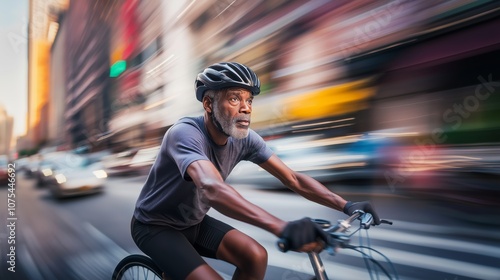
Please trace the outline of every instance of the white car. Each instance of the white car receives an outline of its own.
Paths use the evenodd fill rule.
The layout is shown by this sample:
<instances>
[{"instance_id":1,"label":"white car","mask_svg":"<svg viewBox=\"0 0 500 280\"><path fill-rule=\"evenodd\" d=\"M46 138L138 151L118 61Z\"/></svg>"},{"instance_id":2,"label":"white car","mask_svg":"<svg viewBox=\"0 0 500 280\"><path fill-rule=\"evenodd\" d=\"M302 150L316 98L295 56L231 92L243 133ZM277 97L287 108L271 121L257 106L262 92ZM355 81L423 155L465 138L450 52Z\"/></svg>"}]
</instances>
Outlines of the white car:
<instances>
[{"instance_id":1,"label":"white car","mask_svg":"<svg viewBox=\"0 0 500 280\"><path fill-rule=\"evenodd\" d=\"M57 162L57 166L53 170L52 181L49 185L51 193L56 197L59 198L97 193L103 191L108 176L103 167L101 161L94 161L84 155L68 154L69 155L62 160Z\"/></svg>"},{"instance_id":2,"label":"white car","mask_svg":"<svg viewBox=\"0 0 500 280\"><path fill-rule=\"evenodd\" d=\"M278 155L283 162L293 170L299 172L306 174L325 184L328 184L335 181L350 180L363 180L368 181L380 176L376 167L377 155L376 151L380 145L376 140L357 135L330 137L324 137L320 135L306 135L304 136L285 137L267 141L268 146ZM233 171L227 179L228 182L238 184L250 184L262 189L271 188L284 188L283 184L277 179L259 166L250 162L244 161L237 165Z\"/></svg>"},{"instance_id":3,"label":"white car","mask_svg":"<svg viewBox=\"0 0 500 280\"><path fill-rule=\"evenodd\" d=\"M148 174L160 150L160 146L155 146L153 147L152 147L141 149L134 155L129 164L130 168L134 170L138 173L141 174Z\"/></svg>"},{"instance_id":4,"label":"white car","mask_svg":"<svg viewBox=\"0 0 500 280\"><path fill-rule=\"evenodd\" d=\"M136 174L135 170L130 166L131 161L138 150L136 149L131 149L125 151L109 155L103 157L101 162L103 163L104 169L108 174L110 176L118 176Z\"/></svg>"}]
</instances>

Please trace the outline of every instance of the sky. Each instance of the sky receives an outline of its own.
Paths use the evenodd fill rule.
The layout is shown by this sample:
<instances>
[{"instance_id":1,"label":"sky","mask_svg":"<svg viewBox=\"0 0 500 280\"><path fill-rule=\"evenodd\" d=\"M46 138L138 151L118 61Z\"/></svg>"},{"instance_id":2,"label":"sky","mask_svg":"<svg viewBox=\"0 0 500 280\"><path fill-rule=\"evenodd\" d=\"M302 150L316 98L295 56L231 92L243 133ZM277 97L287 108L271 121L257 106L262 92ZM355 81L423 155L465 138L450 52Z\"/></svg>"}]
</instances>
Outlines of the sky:
<instances>
[{"instance_id":1,"label":"sky","mask_svg":"<svg viewBox=\"0 0 500 280\"><path fill-rule=\"evenodd\" d=\"M4 107L9 115L14 118L14 136L20 136L26 134L27 100L27 68L28 20L28 0L18 0L14 1L8 0L0 0L0 10L1 11L0 22L0 106Z\"/></svg>"}]
</instances>

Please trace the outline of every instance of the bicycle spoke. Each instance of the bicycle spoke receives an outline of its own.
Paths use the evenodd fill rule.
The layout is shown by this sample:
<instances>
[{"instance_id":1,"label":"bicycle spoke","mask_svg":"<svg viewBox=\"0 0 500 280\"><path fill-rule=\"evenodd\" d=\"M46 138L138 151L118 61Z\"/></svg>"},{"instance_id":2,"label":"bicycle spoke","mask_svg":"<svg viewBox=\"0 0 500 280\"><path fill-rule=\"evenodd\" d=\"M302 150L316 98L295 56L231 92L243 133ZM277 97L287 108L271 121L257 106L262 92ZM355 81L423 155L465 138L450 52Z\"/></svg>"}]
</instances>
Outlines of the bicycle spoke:
<instances>
[{"instance_id":1,"label":"bicycle spoke","mask_svg":"<svg viewBox=\"0 0 500 280\"><path fill-rule=\"evenodd\" d=\"M148 268L141 266L132 266L125 270L121 279L126 280L130 279L131 280L161 280L161 277L158 276Z\"/></svg>"}]
</instances>

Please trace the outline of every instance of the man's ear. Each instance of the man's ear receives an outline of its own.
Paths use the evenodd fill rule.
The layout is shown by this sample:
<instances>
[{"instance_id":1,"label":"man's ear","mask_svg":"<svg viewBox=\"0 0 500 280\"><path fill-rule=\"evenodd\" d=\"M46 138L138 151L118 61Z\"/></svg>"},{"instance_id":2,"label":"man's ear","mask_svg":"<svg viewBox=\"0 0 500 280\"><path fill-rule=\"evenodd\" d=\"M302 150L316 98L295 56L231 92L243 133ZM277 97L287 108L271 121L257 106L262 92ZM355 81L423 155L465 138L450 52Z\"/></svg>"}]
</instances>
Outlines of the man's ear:
<instances>
[{"instance_id":1,"label":"man's ear","mask_svg":"<svg viewBox=\"0 0 500 280\"><path fill-rule=\"evenodd\" d=\"M209 96L205 95L202 100L203 105L204 109L207 113L211 114L213 110L213 100Z\"/></svg>"}]
</instances>

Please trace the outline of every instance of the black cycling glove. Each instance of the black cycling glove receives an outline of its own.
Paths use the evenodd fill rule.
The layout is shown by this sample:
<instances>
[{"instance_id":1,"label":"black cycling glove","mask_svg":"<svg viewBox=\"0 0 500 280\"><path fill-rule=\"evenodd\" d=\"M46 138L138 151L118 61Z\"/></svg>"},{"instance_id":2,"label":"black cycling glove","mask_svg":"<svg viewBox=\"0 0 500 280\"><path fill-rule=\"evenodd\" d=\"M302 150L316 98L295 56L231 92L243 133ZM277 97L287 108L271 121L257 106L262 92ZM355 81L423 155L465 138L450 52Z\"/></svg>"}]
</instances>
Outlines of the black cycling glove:
<instances>
[{"instance_id":1,"label":"black cycling glove","mask_svg":"<svg viewBox=\"0 0 500 280\"><path fill-rule=\"evenodd\" d=\"M289 222L285 227L280 237L286 239L288 243L288 248L291 250L297 250L306 244L318 241L318 239L322 239L326 243L328 239L328 235L320 226L315 223L308 217L302 219L294 221Z\"/></svg>"},{"instance_id":2,"label":"black cycling glove","mask_svg":"<svg viewBox=\"0 0 500 280\"><path fill-rule=\"evenodd\" d=\"M380 220L378 215L370 203L370 202L366 201L358 202L354 202L348 201L344 207L343 210L344 213L350 216L357 210L361 210L364 212L372 214L374 221L375 226L380 224Z\"/></svg>"}]
</instances>

